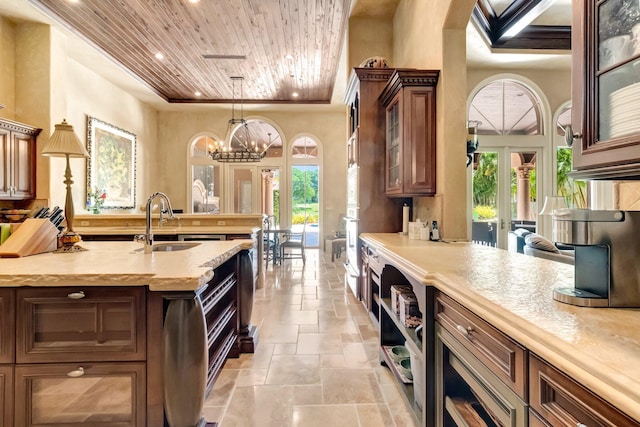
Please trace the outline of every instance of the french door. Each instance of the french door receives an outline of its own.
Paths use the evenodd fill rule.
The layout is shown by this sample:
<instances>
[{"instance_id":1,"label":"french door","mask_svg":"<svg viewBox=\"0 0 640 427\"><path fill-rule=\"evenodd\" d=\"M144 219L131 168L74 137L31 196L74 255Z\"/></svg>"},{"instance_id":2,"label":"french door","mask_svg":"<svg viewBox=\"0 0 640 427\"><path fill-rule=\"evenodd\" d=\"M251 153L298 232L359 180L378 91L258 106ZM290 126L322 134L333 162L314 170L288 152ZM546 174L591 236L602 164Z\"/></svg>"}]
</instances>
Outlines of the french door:
<instances>
[{"instance_id":1,"label":"french door","mask_svg":"<svg viewBox=\"0 0 640 427\"><path fill-rule=\"evenodd\" d=\"M280 168L276 166L271 166L248 164L235 164L228 166L227 198L226 203L229 213L248 214L262 213L275 218L274 225L280 224Z\"/></svg>"},{"instance_id":2,"label":"french door","mask_svg":"<svg viewBox=\"0 0 640 427\"><path fill-rule=\"evenodd\" d=\"M525 228L536 232L537 214L539 210L538 191L540 184L541 157L539 148L483 147L474 154L472 177L472 211L471 238L475 243L507 249L508 232L516 228Z\"/></svg>"}]
</instances>

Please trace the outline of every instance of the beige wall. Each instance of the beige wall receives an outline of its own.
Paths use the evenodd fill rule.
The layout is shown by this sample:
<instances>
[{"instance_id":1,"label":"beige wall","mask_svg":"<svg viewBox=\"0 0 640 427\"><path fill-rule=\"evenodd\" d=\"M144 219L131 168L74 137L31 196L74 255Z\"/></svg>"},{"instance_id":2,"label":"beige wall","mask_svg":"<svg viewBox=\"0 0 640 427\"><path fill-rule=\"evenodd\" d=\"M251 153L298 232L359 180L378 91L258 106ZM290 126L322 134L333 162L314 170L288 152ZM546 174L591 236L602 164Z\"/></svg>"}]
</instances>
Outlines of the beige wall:
<instances>
[{"instance_id":1,"label":"beige wall","mask_svg":"<svg viewBox=\"0 0 640 427\"><path fill-rule=\"evenodd\" d=\"M349 18L349 28L347 33L348 41L347 45L348 49L348 61L349 75L351 68L359 66L366 59L376 56L381 56L388 60L390 65L394 67L393 48L393 23L390 18L382 17L376 17L358 16Z\"/></svg>"},{"instance_id":2,"label":"beige wall","mask_svg":"<svg viewBox=\"0 0 640 427\"><path fill-rule=\"evenodd\" d=\"M15 51L16 47L15 34L15 25L4 18L0 16L0 105L4 105L4 109L0 109L0 117L8 119L14 119L15 111Z\"/></svg>"},{"instance_id":3,"label":"beige wall","mask_svg":"<svg viewBox=\"0 0 640 427\"><path fill-rule=\"evenodd\" d=\"M316 112L282 111L252 111L251 105L244 105L244 118L261 118L274 124L281 130L285 148L300 134L310 134L317 138L322 146L323 164L321 179L323 210L321 219L324 223L325 232L338 228L338 213L344 213L346 202L346 112L342 109L318 107ZM175 208L182 208L188 210L188 196L187 191L190 180L188 173L188 148L195 136L208 132L221 137L225 136L230 113L226 108L218 111L198 112L158 112L158 144L161 149L157 154L155 169L158 173L154 190L164 191L169 195ZM290 162L282 165L283 171L288 173Z\"/></svg>"},{"instance_id":4,"label":"beige wall","mask_svg":"<svg viewBox=\"0 0 640 427\"><path fill-rule=\"evenodd\" d=\"M428 198L414 198L414 217L423 220L439 220L443 239L464 239L468 238L466 210L466 129L466 72L465 29L475 2L471 0L401 0L394 16L394 28L393 51L395 67L410 67L441 70L437 91L437 196Z\"/></svg>"}]
</instances>

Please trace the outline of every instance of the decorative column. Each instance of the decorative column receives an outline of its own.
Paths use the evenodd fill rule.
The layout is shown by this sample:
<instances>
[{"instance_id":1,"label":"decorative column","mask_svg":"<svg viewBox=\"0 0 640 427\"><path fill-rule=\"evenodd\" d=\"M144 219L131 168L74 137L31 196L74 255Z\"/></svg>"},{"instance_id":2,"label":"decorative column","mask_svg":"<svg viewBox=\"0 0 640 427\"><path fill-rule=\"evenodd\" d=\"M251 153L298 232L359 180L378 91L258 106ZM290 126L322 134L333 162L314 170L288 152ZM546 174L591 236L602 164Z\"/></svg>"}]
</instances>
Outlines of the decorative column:
<instances>
[{"instance_id":1,"label":"decorative column","mask_svg":"<svg viewBox=\"0 0 640 427\"><path fill-rule=\"evenodd\" d=\"M269 172L262 172L263 190L264 200L263 213L269 216L273 215L274 211L273 188L273 172L269 171Z\"/></svg>"},{"instance_id":2,"label":"decorative column","mask_svg":"<svg viewBox=\"0 0 640 427\"><path fill-rule=\"evenodd\" d=\"M533 219L531 216L530 189L530 172L535 169L535 165L528 163L514 168L517 176L517 220L529 220Z\"/></svg>"}]
</instances>

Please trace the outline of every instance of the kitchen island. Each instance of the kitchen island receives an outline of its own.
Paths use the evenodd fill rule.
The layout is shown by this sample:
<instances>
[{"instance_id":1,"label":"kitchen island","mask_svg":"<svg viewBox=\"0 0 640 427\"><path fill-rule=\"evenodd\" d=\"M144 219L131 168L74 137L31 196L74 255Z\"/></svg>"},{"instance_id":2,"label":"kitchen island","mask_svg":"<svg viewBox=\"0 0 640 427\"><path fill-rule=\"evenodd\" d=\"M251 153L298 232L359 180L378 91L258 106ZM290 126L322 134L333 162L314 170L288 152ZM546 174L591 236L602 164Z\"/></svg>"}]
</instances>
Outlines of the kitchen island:
<instances>
[{"instance_id":1,"label":"kitchen island","mask_svg":"<svg viewBox=\"0 0 640 427\"><path fill-rule=\"evenodd\" d=\"M507 387L506 394L513 394L525 412L523 420L531 425L568 425L584 414L587 419L601 421L617 411L626 414L608 421L614 425L634 425L640 423L640 309L586 308L563 304L552 299L552 289L559 286L573 287L574 266L469 243L451 243L411 240L398 234L362 234L361 240L382 267L380 301L385 306L386 276L399 283L406 279L422 297L423 324L428 331L422 349L424 359L433 361L434 369L426 368L426 405L433 405L437 424L448 419L448 409L455 405L455 401L447 398L447 382L453 371L442 367L450 362L458 371L466 360L473 366L465 372L475 372L471 379L485 376L499 381L489 381L495 389ZM381 334L390 336L382 315Z\"/></svg>"},{"instance_id":2,"label":"kitchen island","mask_svg":"<svg viewBox=\"0 0 640 427\"><path fill-rule=\"evenodd\" d=\"M144 255L141 244L130 242L81 242L88 251L62 254L49 253L21 258L0 259L0 354L1 420L7 425L27 426L45 424L84 425L163 426L165 418L171 426L196 426L205 423L200 417L203 402L226 358L252 349L257 342L257 330L249 324L255 284L250 252L254 246L254 240L231 240L227 241L176 242L164 250Z\"/></svg>"}]
</instances>

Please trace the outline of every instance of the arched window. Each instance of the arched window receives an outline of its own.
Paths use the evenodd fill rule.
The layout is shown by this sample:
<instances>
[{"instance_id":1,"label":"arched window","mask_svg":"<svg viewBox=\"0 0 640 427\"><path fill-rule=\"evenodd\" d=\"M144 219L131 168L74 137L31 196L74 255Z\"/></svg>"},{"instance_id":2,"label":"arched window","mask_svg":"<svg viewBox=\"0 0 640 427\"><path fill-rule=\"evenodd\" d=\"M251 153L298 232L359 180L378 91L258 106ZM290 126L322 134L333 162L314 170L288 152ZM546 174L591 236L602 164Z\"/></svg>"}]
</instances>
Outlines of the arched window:
<instances>
[{"instance_id":1,"label":"arched window","mask_svg":"<svg viewBox=\"0 0 640 427\"><path fill-rule=\"evenodd\" d=\"M301 136L294 141L292 145L292 152L291 154L292 158L318 158L318 146L316 142L311 138L307 136Z\"/></svg>"},{"instance_id":2,"label":"arched window","mask_svg":"<svg viewBox=\"0 0 640 427\"><path fill-rule=\"evenodd\" d=\"M472 101L468 113L468 120L482 123L478 126L478 134L485 135L538 135L543 134L543 124L539 99L530 89L515 80L501 79L488 84L478 91Z\"/></svg>"}]
</instances>

